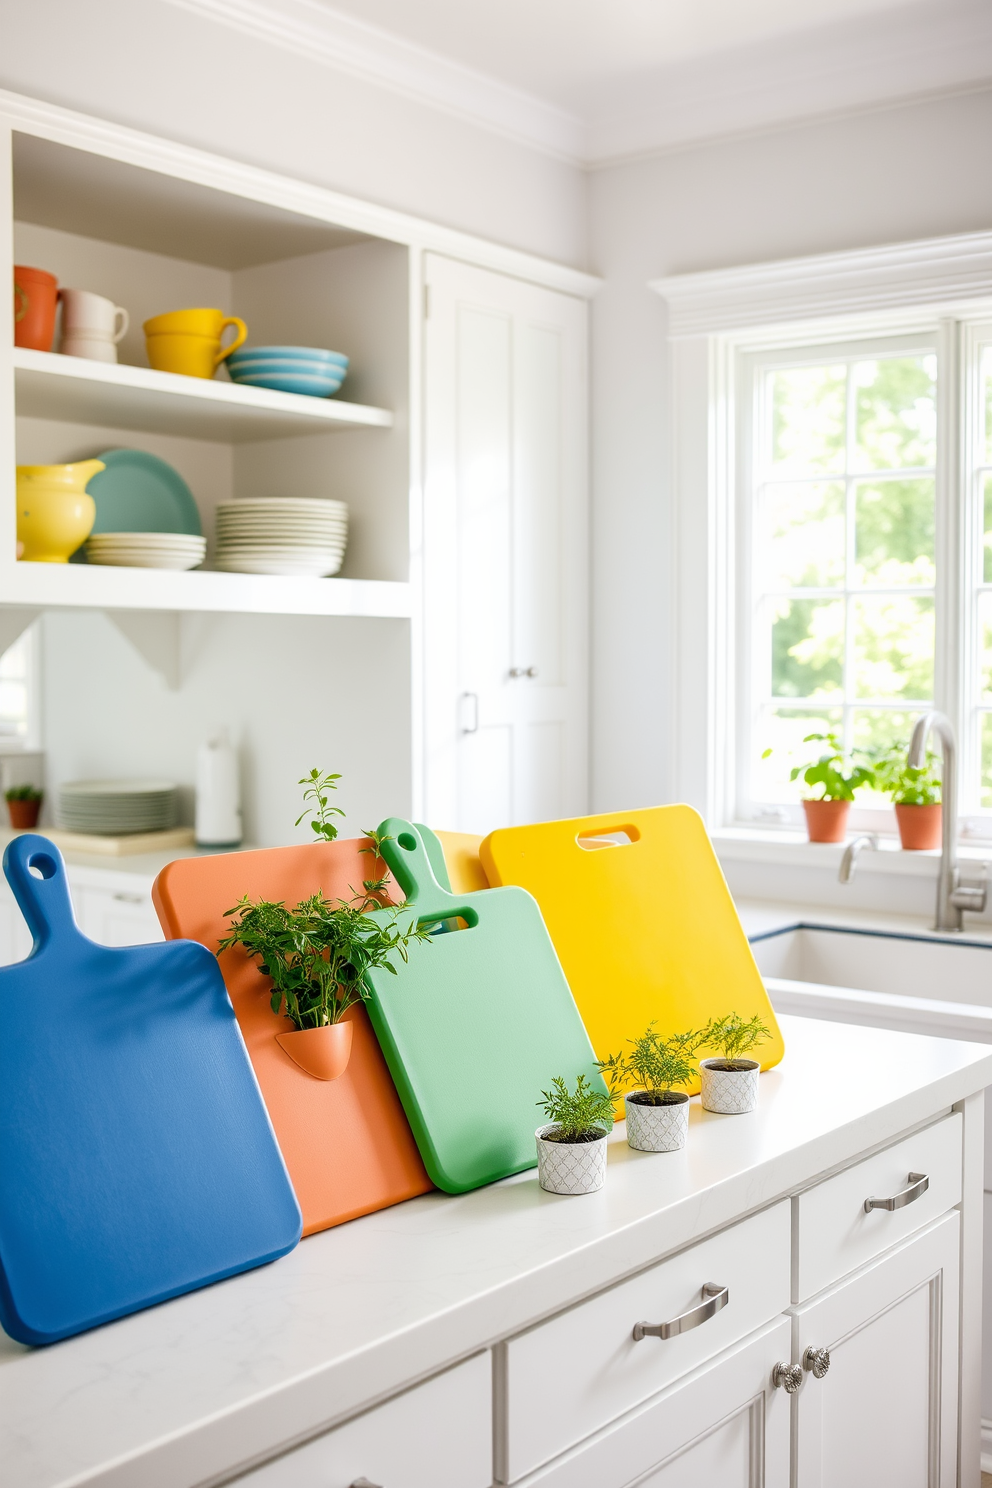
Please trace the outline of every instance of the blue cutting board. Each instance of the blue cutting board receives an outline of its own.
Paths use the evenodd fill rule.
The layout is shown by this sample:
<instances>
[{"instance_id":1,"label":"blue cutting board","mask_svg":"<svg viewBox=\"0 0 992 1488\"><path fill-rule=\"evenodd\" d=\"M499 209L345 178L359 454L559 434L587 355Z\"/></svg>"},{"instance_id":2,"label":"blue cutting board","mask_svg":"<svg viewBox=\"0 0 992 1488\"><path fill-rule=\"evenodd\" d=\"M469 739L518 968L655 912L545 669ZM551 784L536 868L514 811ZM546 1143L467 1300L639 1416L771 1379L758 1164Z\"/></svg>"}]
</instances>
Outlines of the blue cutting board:
<instances>
[{"instance_id":1,"label":"blue cutting board","mask_svg":"<svg viewBox=\"0 0 992 1488\"><path fill-rule=\"evenodd\" d=\"M2 866L35 940L30 957L0 971L0 1319L6 1332L24 1344L49 1343L279 1257L295 1247L301 1232L300 1212L254 1078L216 960L204 946L188 941L114 949L93 944L75 927L61 855L46 838L25 833L8 844Z\"/></svg>"},{"instance_id":2,"label":"blue cutting board","mask_svg":"<svg viewBox=\"0 0 992 1488\"><path fill-rule=\"evenodd\" d=\"M395 818L382 823L382 855L419 921L435 929L429 942L410 945L408 963L394 957L396 975L382 970L369 972L371 991L366 1007L431 1180L441 1189L456 1194L536 1165L535 1129L546 1120L536 1103L559 1074L571 1087L580 1073L605 1093L593 1050L536 903L527 891L511 886L453 895L439 882L430 862L439 845L423 838L412 823Z\"/></svg>"}]
</instances>

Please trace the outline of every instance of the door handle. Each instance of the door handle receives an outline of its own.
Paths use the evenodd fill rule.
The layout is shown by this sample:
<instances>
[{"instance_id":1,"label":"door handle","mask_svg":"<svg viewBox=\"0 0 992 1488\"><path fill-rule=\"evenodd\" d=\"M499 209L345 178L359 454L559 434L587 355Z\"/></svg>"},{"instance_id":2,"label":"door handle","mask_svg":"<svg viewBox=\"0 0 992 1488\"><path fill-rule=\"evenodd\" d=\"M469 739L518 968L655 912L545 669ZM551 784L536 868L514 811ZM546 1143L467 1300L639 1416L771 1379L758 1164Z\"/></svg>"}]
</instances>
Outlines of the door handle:
<instances>
[{"instance_id":1,"label":"door handle","mask_svg":"<svg viewBox=\"0 0 992 1488\"><path fill-rule=\"evenodd\" d=\"M695 1307L671 1320L655 1325L642 1322L637 1323L633 1330L634 1342L649 1336L669 1339L696 1328L711 1318L729 1302L729 1288L715 1283L705 1283L701 1290L703 1301Z\"/></svg>"},{"instance_id":2,"label":"door handle","mask_svg":"<svg viewBox=\"0 0 992 1488\"><path fill-rule=\"evenodd\" d=\"M929 1189L929 1177L925 1174L909 1172L910 1186L891 1197L882 1199L871 1197L864 1201L864 1212L869 1213L875 1209L894 1211L900 1209L917 1200Z\"/></svg>"},{"instance_id":3,"label":"door handle","mask_svg":"<svg viewBox=\"0 0 992 1488\"><path fill-rule=\"evenodd\" d=\"M518 667L512 667L508 670L510 679L531 678L536 678L538 675L538 668L533 665L526 668Z\"/></svg>"},{"instance_id":4,"label":"door handle","mask_svg":"<svg viewBox=\"0 0 992 1488\"><path fill-rule=\"evenodd\" d=\"M461 732L466 735L478 731L479 725L479 712L478 695L472 692L464 692L461 699Z\"/></svg>"}]
</instances>

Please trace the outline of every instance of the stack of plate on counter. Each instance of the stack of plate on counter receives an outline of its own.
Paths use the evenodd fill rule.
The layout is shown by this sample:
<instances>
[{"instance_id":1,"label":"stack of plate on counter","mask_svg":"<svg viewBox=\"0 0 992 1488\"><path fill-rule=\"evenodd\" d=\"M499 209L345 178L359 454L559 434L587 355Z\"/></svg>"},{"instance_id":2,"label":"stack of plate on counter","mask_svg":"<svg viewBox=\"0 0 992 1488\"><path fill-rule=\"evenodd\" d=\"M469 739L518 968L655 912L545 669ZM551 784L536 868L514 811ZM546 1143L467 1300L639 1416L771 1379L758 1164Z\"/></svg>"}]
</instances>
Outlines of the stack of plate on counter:
<instances>
[{"instance_id":1,"label":"stack of plate on counter","mask_svg":"<svg viewBox=\"0 0 992 1488\"><path fill-rule=\"evenodd\" d=\"M62 828L78 833L115 836L166 830L175 826L177 813L176 784L165 780L91 780L66 783L59 793L59 821Z\"/></svg>"},{"instance_id":2,"label":"stack of plate on counter","mask_svg":"<svg viewBox=\"0 0 992 1488\"><path fill-rule=\"evenodd\" d=\"M270 575L327 576L337 573L341 566L347 539L348 508L344 503L335 500L285 497L222 502L218 505L216 519L216 567L223 571Z\"/></svg>"},{"instance_id":3,"label":"stack of plate on counter","mask_svg":"<svg viewBox=\"0 0 992 1488\"><path fill-rule=\"evenodd\" d=\"M91 535L86 544L87 561L91 564L181 570L193 569L203 562L206 550L206 539L201 536L170 532L105 532Z\"/></svg>"}]
</instances>

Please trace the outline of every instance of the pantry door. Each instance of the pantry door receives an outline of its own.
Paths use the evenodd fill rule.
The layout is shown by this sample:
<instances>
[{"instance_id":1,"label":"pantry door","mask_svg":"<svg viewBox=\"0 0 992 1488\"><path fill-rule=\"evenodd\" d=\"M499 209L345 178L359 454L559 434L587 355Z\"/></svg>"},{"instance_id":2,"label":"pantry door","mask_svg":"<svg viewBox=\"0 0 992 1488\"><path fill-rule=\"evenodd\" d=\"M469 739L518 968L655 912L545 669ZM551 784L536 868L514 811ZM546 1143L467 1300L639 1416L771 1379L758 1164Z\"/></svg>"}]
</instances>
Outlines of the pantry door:
<instances>
[{"instance_id":1,"label":"pantry door","mask_svg":"<svg viewBox=\"0 0 992 1488\"><path fill-rule=\"evenodd\" d=\"M483 834L499 827L583 813L587 809L588 567L586 305L581 299L431 254L426 256L424 545L423 552L425 720L425 818L432 826Z\"/></svg>"}]
</instances>

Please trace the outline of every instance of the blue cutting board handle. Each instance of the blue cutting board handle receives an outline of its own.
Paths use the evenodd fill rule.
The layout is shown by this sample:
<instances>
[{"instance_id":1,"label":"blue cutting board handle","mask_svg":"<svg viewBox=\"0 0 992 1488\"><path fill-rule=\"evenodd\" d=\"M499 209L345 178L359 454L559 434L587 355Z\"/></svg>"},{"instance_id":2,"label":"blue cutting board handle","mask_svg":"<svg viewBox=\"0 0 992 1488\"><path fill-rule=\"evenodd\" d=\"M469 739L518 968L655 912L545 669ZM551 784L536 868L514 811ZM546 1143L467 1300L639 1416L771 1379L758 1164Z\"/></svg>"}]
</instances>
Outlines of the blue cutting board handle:
<instances>
[{"instance_id":1,"label":"blue cutting board handle","mask_svg":"<svg viewBox=\"0 0 992 1488\"><path fill-rule=\"evenodd\" d=\"M13 838L4 854L3 869L33 935L33 949L24 961L0 970L0 1323L11 1336L29 1345L49 1343L274 1259L293 1248L301 1233L301 1216L215 958L206 947L190 940L110 949L88 939L75 924L63 861L56 846L37 833Z\"/></svg>"}]
</instances>

